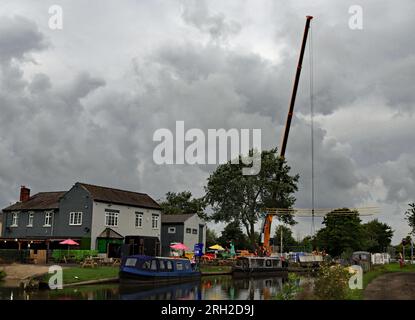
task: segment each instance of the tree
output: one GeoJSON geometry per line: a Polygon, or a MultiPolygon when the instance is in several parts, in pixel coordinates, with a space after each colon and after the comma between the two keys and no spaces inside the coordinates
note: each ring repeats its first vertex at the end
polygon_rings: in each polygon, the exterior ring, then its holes
{"type": "Polygon", "coordinates": [[[304,251],[312,252],[310,251],[312,251],[314,247],[313,243],[314,239],[315,238],[309,235],[307,236],[306,236],[297,244],[302,247],[304,251]]]}
{"type": "Polygon", "coordinates": [[[235,246],[235,249],[247,249],[249,245],[249,241],[247,237],[243,232],[241,228],[240,223],[239,221],[234,221],[230,223],[224,228],[224,229],[221,234],[221,236],[218,240],[219,243],[224,247],[229,247],[230,245],[231,240],[235,246]]]}
{"type": "Polygon", "coordinates": [[[407,205],[409,205],[410,209],[408,209],[405,213],[405,218],[408,222],[409,227],[410,225],[411,230],[411,234],[415,236],[415,203],[411,203],[407,205]]]}
{"type": "Polygon", "coordinates": [[[375,219],[363,225],[364,239],[364,244],[365,250],[373,253],[376,252],[386,252],[387,247],[391,244],[391,242],[393,235],[393,231],[390,226],[385,223],[382,223],[375,219]]]}
{"type": "Polygon", "coordinates": [[[323,221],[324,227],[317,232],[315,242],[316,246],[321,250],[326,250],[326,252],[333,256],[339,256],[344,252],[361,250],[364,239],[363,238],[363,232],[360,219],[357,211],[352,211],[346,208],[342,209],[336,209],[326,215],[323,221]],[[348,212],[350,213],[343,213],[348,212]]]}
{"type": "Polygon", "coordinates": [[[192,193],[188,191],[184,191],[179,193],[171,192],[166,193],[166,200],[160,203],[160,205],[164,214],[185,214],[196,213],[203,218],[205,205],[202,199],[192,198],[192,193]]]}
{"type": "Polygon", "coordinates": [[[276,228],[274,240],[274,245],[280,245],[281,237],[281,231],[282,229],[283,243],[283,249],[286,248],[293,247],[298,245],[297,241],[294,238],[292,234],[292,230],[288,227],[283,225],[280,225],[276,228]]]}
{"type": "Polygon", "coordinates": [[[218,241],[218,237],[215,232],[215,231],[208,228],[206,230],[206,244],[207,248],[211,246],[216,244],[218,241]]]}
{"type": "MultiPolygon", "coordinates": [[[[267,207],[288,208],[292,207],[295,201],[294,193],[297,189],[298,175],[293,176],[289,176],[290,168],[285,161],[277,156],[277,148],[267,151],[263,151],[260,156],[261,158],[261,167],[260,172],[256,175],[242,175],[242,169],[249,167],[243,163],[241,155],[236,163],[230,161],[217,167],[217,168],[210,176],[206,187],[205,188],[206,194],[204,198],[207,204],[211,205],[213,212],[210,218],[216,222],[222,221],[226,222],[239,221],[244,227],[252,246],[256,244],[255,231],[255,224],[259,218],[263,218],[263,209],[267,207]]],[[[295,223],[292,216],[285,214],[282,218],[284,222],[291,224],[295,223]]],[[[249,155],[253,155],[252,149],[249,155]]]]}

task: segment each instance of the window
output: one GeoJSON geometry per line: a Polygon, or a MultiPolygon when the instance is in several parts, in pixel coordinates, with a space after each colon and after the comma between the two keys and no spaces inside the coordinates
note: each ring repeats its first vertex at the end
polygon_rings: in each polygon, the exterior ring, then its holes
{"type": "Polygon", "coordinates": [[[82,212],[70,212],[69,226],[70,225],[82,225],[82,212]]]}
{"type": "Polygon", "coordinates": [[[118,218],[119,212],[114,211],[110,211],[106,210],[105,225],[106,226],[118,226],[118,218]]]}
{"type": "Polygon", "coordinates": [[[164,271],[166,269],[165,262],[164,260],[159,260],[159,267],[160,271],[164,271]]]}
{"type": "Polygon", "coordinates": [[[28,222],[27,227],[33,227],[34,212],[33,214],[33,212],[29,212],[28,215],[28,222]]]}
{"type": "Polygon", "coordinates": [[[192,229],[192,234],[197,234],[197,229],[192,229]]]}
{"type": "Polygon", "coordinates": [[[143,223],[143,213],[139,212],[136,212],[135,215],[135,227],[142,227],[143,223]]]}
{"type": "Polygon", "coordinates": [[[150,269],[154,271],[157,271],[157,261],[156,260],[152,260],[151,263],[151,268],[150,269]]]}
{"type": "Polygon", "coordinates": [[[52,213],[51,211],[47,211],[46,213],[45,211],[45,220],[44,225],[45,227],[49,227],[51,226],[52,218],[52,213]]]}
{"type": "Polygon", "coordinates": [[[159,215],[155,214],[153,214],[152,217],[152,228],[154,229],[158,229],[158,227],[159,215]]]}
{"type": "Polygon", "coordinates": [[[183,264],[181,262],[177,262],[176,265],[176,270],[180,271],[183,270],[183,264]]]}
{"type": "Polygon", "coordinates": [[[173,270],[173,266],[172,261],[166,261],[166,266],[168,271],[172,271],[173,270]]]}
{"type": "Polygon", "coordinates": [[[132,258],[128,258],[125,263],[125,266],[130,267],[134,267],[136,265],[137,259],[132,258]]]}
{"type": "Polygon", "coordinates": [[[174,227],[169,227],[168,229],[168,233],[171,234],[177,233],[176,232],[176,228],[174,227]]]}
{"type": "Polygon", "coordinates": [[[12,217],[12,222],[11,227],[17,227],[18,225],[18,212],[13,212],[12,217]]]}
{"type": "Polygon", "coordinates": [[[190,233],[189,234],[191,233],[191,228],[186,228],[186,233],[190,233]]]}

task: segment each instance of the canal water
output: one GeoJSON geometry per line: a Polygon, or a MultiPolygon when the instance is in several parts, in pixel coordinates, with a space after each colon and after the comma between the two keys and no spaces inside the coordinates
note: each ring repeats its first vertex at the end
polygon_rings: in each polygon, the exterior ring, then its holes
{"type": "Polygon", "coordinates": [[[20,288],[8,287],[0,284],[0,300],[113,300],[264,300],[275,299],[277,295],[281,291],[286,280],[280,277],[251,278],[235,279],[229,275],[224,276],[215,276],[203,277],[198,281],[172,285],[143,287],[128,285],[112,284],[71,287],[60,290],[44,290],[26,291],[20,288]]]}

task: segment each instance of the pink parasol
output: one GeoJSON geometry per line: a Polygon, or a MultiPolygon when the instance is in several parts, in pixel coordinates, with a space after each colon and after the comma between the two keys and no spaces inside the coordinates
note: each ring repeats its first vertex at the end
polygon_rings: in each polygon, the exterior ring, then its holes
{"type": "Polygon", "coordinates": [[[172,245],[169,247],[176,250],[189,250],[189,248],[185,245],[181,243],[177,243],[172,245]]]}
{"type": "Polygon", "coordinates": [[[66,239],[66,240],[59,242],[59,244],[68,245],[68,250],[67,254],[69,257],[69,246],[74,245],[78,245],[80,244],[75,241],[71,239],[66,239]]]}
{"type": "Polygon", "coordinates": [[[78,245],[80,244],[71,239],[67,239],[65,240],[60,242],[59,244],[74,245],[78,245]]]}

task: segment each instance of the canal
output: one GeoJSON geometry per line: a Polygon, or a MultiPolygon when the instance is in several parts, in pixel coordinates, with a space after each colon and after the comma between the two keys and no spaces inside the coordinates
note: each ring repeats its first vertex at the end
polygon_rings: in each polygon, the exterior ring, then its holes
{"type": "Polygon", "coordinates": [[[203,277],[198,281],[172,285],[141,287],[130,285],[127,286],[118,284],[106,284],[65,288],[61,290],[44,290],[26,291],[21,288],[11,287],[0,284],[0,300],[181,300],[265,300],[276,299],[277,294],[281,291],[286,280],[280,277],[249,278],[235,279],[228,275],[214,276],[203,277]]]}

